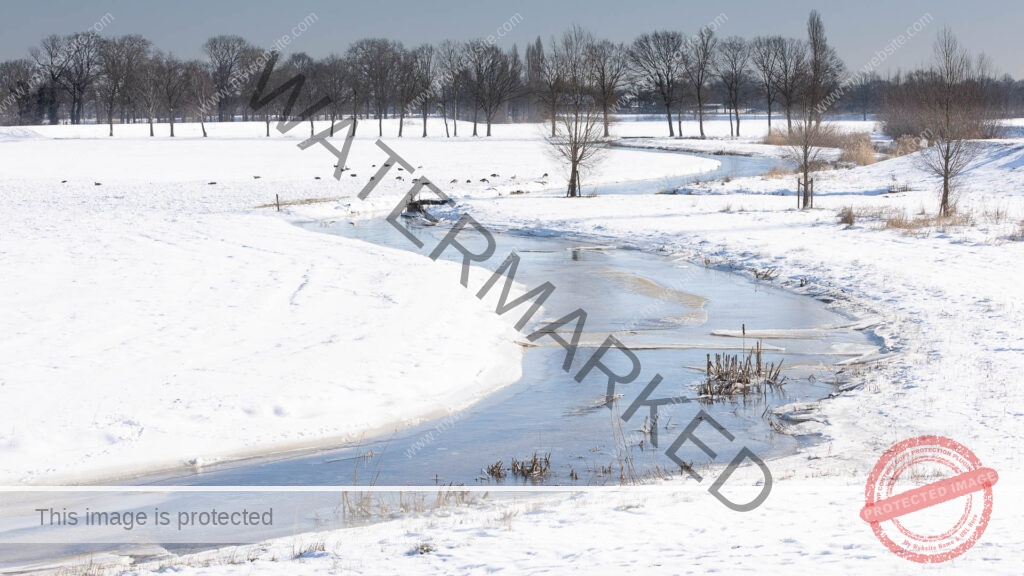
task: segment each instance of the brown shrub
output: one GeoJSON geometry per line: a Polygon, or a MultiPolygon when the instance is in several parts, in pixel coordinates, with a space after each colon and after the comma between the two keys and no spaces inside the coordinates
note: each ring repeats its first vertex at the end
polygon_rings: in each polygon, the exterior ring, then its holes
{"type": "Polygon", "coordinates": [[[867,165],[875,163],[876,159],[876,155],[868,133],[846,133],[839,136],[840,142],[839,142],[842,153],[840,158],[841,162],[849,162],[858,165],[867,165]]]}

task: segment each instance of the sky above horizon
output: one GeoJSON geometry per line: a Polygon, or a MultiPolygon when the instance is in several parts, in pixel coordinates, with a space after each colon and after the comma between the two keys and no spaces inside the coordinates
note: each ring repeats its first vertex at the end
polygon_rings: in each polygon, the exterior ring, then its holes
{"type": "Polygon", "coordinates": [[[691,34],[723,13],[727,17],[717,34],[749,37],[774,34],[804,38],[807,15],[813,7],[821,11],[829,38],[851,70],[860,70],[902,34],[907,40],[873,70],[882,75],[927,64],[936,33],[948,24],[972,53],[987,53],[997,72],[1024,79],[1024,45],[1019,34],[1024,21],[1024,2],[981,0],[969,3],[950,0],[887,2],[868,0],[862,2],[790,0],[773,4],[740,1],[694,2],[650,0],[642,4],[593,0],[588,2],[527,0],[518,3],[433,1],[428,3],[400,1],[361,2],[341,1],[274,2],[267,0],[180,1],[155,4],[125,0],[90,1],[52,0],[44,3],[4,2],[0,18],[0,60],[28,57],[28,50],[48,34],[86,30],[109,13],[112,18],[102,27],[101,35],[143,34],[158,48],[188,59],[202,57],[201,44],[212,35],[239,34],[257,46],[269,47],[312,13],[316,21],[288,44],[284,52],[304,51],[315,57],[343,52],[349,43],[363,37],[388,37],[410,46],[447,39],[463,40],[494,35],[501,46],[519,45],[558,34],[571,24],[580,24],[599,37],[627,43],[640,33],[670,28],[691,34]],[[518,13],[520,20],[501,39],[496,32],[518,13]],[[924,18],[931,21],[911,38],[906,31],[924,18]]]}

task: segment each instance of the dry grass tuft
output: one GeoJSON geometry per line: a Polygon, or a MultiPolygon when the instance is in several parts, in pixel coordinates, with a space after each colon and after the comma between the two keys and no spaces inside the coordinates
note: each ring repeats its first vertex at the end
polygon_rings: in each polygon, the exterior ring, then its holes
{"type": "Polygon", "coordinates": [[[784,166],[775,166],[771,170],[764,174],[764,177],[769,178],[776,179],[781,178],[788,177],[794,174],[794,170],[792,168],[784,166]]]}
{"type": "Polygon", "coordinates": [[[840,223],[849,227],[855,225],[855,214],[854,210],[852,206],[845,206],[837,213],[837,217],[840,223]]]}
{"type": "Polygon", "coordinates": [[[772,129],[762,140],[763,144],[778,146],[787,146],[791,144],[789,135],[786,130],[780,129],[772,129]]]}
{"type": "Polygon", "coordinates": [[[842,150],[840,161],[852,163],[860,166],[872,164],[876,162],[876,154],[868,133],[844,133],[839,136],[840,149],[842,150]]]}
{"type": "Polygon", "coordinates": [[[1024,240],[1024,219],[1018,224],[1018,229],[1011,237],[1012,241],[1013,240],[1019,241],[1024,240]]]}
{"type": "Polygon", "coordinates": [[[950,228],[972,226],[975,222],[973,214],[956,212],[944,217],[936,215],[920,214],[912,218],[908,217],[904,211],[892,214],[886,218],[884,228],[899,230],[909,234],[927,233],[932,230],[944,231],[950,228]]]}

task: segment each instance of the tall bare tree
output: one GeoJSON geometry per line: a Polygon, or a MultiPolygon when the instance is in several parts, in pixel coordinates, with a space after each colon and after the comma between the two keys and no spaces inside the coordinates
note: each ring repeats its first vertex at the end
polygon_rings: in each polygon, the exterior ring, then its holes
{"type": "Polygon", "coordinates": [[[10,61],[0,62],[0,115],[0,122],[15,124],[30,124],[35,121],[34,112],[34,105],[37,95],[33,82],[33,77],[37,70],[35,63],[27,59],[16,59],[10,61]]]}
{"type": "Polygon", "coordinates": [[[546,52],[539,36],[536,41],[527,51],[528,58],[527,65],[527,87],[540,103],[544,114],[551,124],[551,137],[556,136],[556,116],[558,105],[564,91],[564,77],[563,64],[556,55],[555,40],[551,39],[549,48],[546,52]]]}
{"type": "Polygon", "coordinates": [[[349,47],[349,53],[371,105],[378,120],[379,136],[383,136],[383,120],[394,97],[395,85],[395,75],[402,48],[401,44],[391,40],[376,38],[359,40],[349,47]]]}
{"type": "Polygon", "coordinates": [[[564,89],[556,110],[557,126],[556,136],[549,140],[556,154],[569,167],[569,179],[566,196],[577,197],[581,195],[581,172],[588,167],[602,148],[602,106],[596,97],[594,50],[592,36],[579,26],[572,26],[554,46],[554,51],[562,66],[564,89]]]}
{"type": "Polygon", "coordinates": [[[758,36],[750,42],[750,57],[753,67],[756,71],[758,79],[758,88],[765,100],[767,106],[768,124],[769,132],[772,127],[772,111],[774,102],[778,96],[777,79],[780,73],[780,59],[781,45],[786,41],[780,36],[758,36]]]}
{"type": "Polygon", "coordinates": [[[120,106],[124,110],[136,91],[141,67],[148,56],[150,42],[139,35],[128,35],[115,38],[101,40],[99,46],[99,72],[97,76],[97,92],[100,98],[100,102],[105,110],[109,127],[109,136],[113,136],[114,107],[120,106]]]}
{"type": "Polygon", "coordinates": [[[140,65],[137,73],[136,92],[138,104],[146,116],[149,127],[149,132],[151,137],[155,136],[154,125],[154,118],[158,116],[162,100],[160,86],[160,61],[161,55],[158,53],[144,59],[140,65]]]}
{"type": "Polygon", "coordinates": [[[670,137],[674,137],[675,133],[672,121],[672,106],[679,96],[678,87],[682,65],[683,39],[679,32],[671,31],[657,31],[649,34],[643,34],[634,40],[628,51],[630,67],[639,78],[657,92],[666,112],[670,137]]]}
{"type": "Polygon", "coordinates": [[[778,51],[778,74],[776,78],[776,86],[779,96],[783,99],[787,121],[787,129],[791,134],[792,126],[793,112],[805,97],[805,88],[808,76],[807,59],[807,44],[800,40],[789,38],[775,45],[778,51]]]}
{"type": "Polygon", "coordinates": [[[208,135],[205,127],[206,113],[206,107],[214,97],[216,89],[209,66],[198,59],[185,63],[185,73],[187,77],[187,103],[197,117],[201,128],[202,134],[205,139],[208,135]]]}
{"type": "Polygon", "coordinates": [[[414,69],[415,83],[419,91],[415,98],[419,98],[419,104],[422,120],[422,137],[427,137],[428,133],[427,129],[428,115],[437,103],[436,93],[438,89],[435,85],[436,76],[439,66],[435,48],[429,44],[423,44],[415,49],[412,54],[414,62],[414,69]]]}
{"type": "Polygon", "coordinates": [[[819,123],[828,105],[826,97],[839,86],[845,67],[834,47],[829,44],[822,19],[817,10],[812,10],[809,16],[807,28],[808,32],[807,93],[807,114],[819,123]]]}
{"type": "MultiPolygon", "coordinates": [[[[492,124],[500,108],[514,96],[521,86],[522,63],[514,46],[507,52],[489,43],[478,55],[474,69],[478,108],[484,112],[486,124],[486,136],[492,136],[492,124]]],[[[474,126],[474,136],[476,131],[474,126]]]]}
{"type": "Polygon", "coordinates": [[[394,76],[394,90],[396,111],[399,116],[399,122],[398,137],[403,137],[404,121],[407,114],[413,112],[413,101],[423,93],[425,88],[421,83],[415,54],[411,51],[403,48],[399,52],[395,63],[394,76]]]}
{"type": "MultiPolygon", "coordinates": [[[[73,124],[79,124],[82,119],[85,102],[99,71],[99,59],[100,36],[94,32],[90,31],[63,36],[51,35],[43,40],[40,48],[31,50],[31,54],[37,63],[45,72],[51,82],[65,92],[70,98],[69,120],[73,124]]],[[[52,102],[50,114],[51,121],[56,121],[56,102],[52,102]]]]}
{"type": "Polygon", "coordinates": [[[158,55],[155,59],[162,104],[167,112],[169,123],[169,137],[175,137],[174,128],[174,121],[179,114],[184,115],[190,93],[189,82],[190,78],[185,64],[172,55],[158,55]]]}
{"type": "Polygon", "coordinates": [[[203,49],[209,61],[209,71],[215,92],[218,96],[217,104],[218,116],[218,121],[233,120],[238,97],[235,86],[232,82],[238,72],[244,52],[248,45],[244,38],[236,35],[219,35],[209,39],[203,44],[203,49]]]}
{"type": "Polygon", "coordinates": [[[716,57],[714,61],[714,69],[722,84],[725,89],[727,101],[730,110],[730,132],[733,136],[733,116],[735,116],[735,136],[740,136],[740,118],[739,109],[742,93],[748,80],[748,67],[750,55],[747,43],[742,37],[734,36],[724,40],[718,45],[716,57]]]}
{"type": "Polygon", "coordinates": [[[625,47],[621,44],[617,44],[604,40],[599,42],[591,42],[589,60],[590,58],[595,95],[602,110],[603,124],[603,136],[609,137],[609,112],[616,104],[616,98],[625,80],[628,69],[628,63],[625,47]]]}
{"type": "MultiPolygon", "coordinates": [[[[320,79],[317,75],[320,70],[316,65],[316,61],[305,52],[297,52],[291,54],[283,65],[290,71],[291,75],[300,74],[305,78],[305,87],[299,94],[294,109],[295,113],[299,115],[323,96],[320,79]]],[[[315,115],[310,114],[308,118],[311,137],[315,135],[314,120],[315,115]]]]}
{"type": "Polygon", "coordinates": [[[929,127],[928,146],[922,150],[920,157],[923,165],[942,180],[939,215],[948,216],[952,210],[952,197],[955,181],[978,155],[980,149],[972,139],[982,137],[985,133],[987,120],[979,84],[985,75],[984,70],[973,62],[970,55],[960,44],[950,28],[946,27],[939,34],[934,44],[933,53],[934,62],[930,71],[930,81],[919,95],[919,101],[929,127]]]}
{"type": "Polygon", "coordinates": [[[696,36],[696,41],[689,44],[687,49],[683,51],[683,68],[685,75],[689,82],[696,98],[700,138],[706,138],[703,123],[704,117],[704,104],[708,83],[714,72],[713,68],[717,49],[718,41],[711,30],[704,28],[696,36]]]}
{"type": "Polygon", "coordinates": [[[440,91],[440,108],[445,126],[446,136],[450,136],[447,123],[449,104],[452,108],[453,132],[456,137],[460,98],[466,77],[465,47],[460,43],[449,40],[445,40],[438,45],[437,52],[437,74],[441,80],[434,87],[440,91]]]}
{"type": "Polygon", "coordinates": [[[331,54],[319,62],[316,77],[318,81],[318,87],[332,100],[329,107],[330,135],[334,136],[335,119],[339,117],[344,117],[344,108],[351,103],[354,93],[353,89],[354,83],[351,77],[351,71],[347,60],[335,54],[331,54]]]}

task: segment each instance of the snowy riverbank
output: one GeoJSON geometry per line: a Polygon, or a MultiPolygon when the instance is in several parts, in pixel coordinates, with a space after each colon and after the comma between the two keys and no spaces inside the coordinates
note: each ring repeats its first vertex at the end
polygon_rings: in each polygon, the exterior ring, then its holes
{"type": "MultiPolygon", "coordinates": [[[[458,143],[405,139],[393,145],[438,183],[458,178],[463,188],[449,191],[482,223],[609,237],[744,273],[776,268],[779,284],[861,314],[881,315],[886,322],[879,328],[891,355],[883,362],[848,369],[847,378],[864,386],[821,404],[822,423],[804,425],[826,440],[795,455],[769,462],[776,480],[770,499],[753,513],[731,513],[693,481],[672,481],[678,491],[575,495],[493,503],[327,534],[299,536],[254,547],[239,565],[220,565],[231,556],[221,550],[178,562],[200,574],[309,573],[346,570],[356,573],[482,573],[504,568],[520,573],[565,571],[683,573],[789,570],[847,573],[916,573],[924,570],[888,552],[859,517],[867,473],[881,454],[896,441],[921,434],[944,434],[966,445],[1001,475],[991,522],[982,540],[965,556],[930,570],[1015,573],[1023,470],[1015,447],[1024,435],[1024,393],[1017,382],[1024,369],[1022,318],[1020,221],[1024,218],[1024,140],[993,142],[965,178],[959,209],[974,220],[969,226],[894,227],[902,214],[911,222],[920,211],[935,213],[934,183],[908,158],[817,175],[815,211],[795,211],[790,179],[747,178],[699,185],[675,195],[611,196],[570,200],[543,195],[476,194],[464,180],[553,172],[558,165],[542,164],[543,146],[524,131],[522,137],[475,142],[454,155],[458,143]],[[838,225],[835,213],[848,205],[856,214],[853,226],[838,225]],[[893,177],[910,192],[885,194],[893,177]],[[319,550],[293,556],[306,545],[319,550]]],[[[48,299],[44,273],[31,264],[60,254],[69,264],[89,255],[103,278],[127,278],[137,290],[155,289],[152,270],[136,269],[144,256],[168,249],[178,263],[175,278],[197,270],[228,275],[223,263],[257,250],[238,265],[264,287],[246,296],[251,300],[283,287],[278,306],[294,294],[313,253],[330,269],[366,274],[371,265],[344,267],[360,251],[382,273],[395,265],[420,291],[451,289],[452,273],[407,275],[407,271],[436,265],[424,259],[359,246],[290,229],[269,213],[247,211],[270,191],[251,185],[251,165],[240,168],[231,192],[231,202],[211,196],[204,171],[156,200],[145,183],[133,184],[101,204],[90,181],[58,203],[27,189],[42,178],[54,188],[52,173],[3,183],[4,204],[15,207],[3,238],[21,238],[16,252],[3,248],[4,268],[16,271],[16,292],[1,287],[5,307],[25,316],[13,328],[19,347],[4,343],[5,364],[37,358],[39,378],[49,377],[52,359],[31,347],[75,324],[70,311],[49,320],[41,313],[75,286],[63,285],[48,299]],[[84,222],[117,227],[117,234],[94,237],[67,236],[84,222]],[[196,208],[171,213],[156,206],[186,202],[196,208]],[[270,274],[276,267],[291,274],[287,283],[270,274]],[[120,204],[133,206],[110,223],[120,204]],[[179,246],[161,247],[169,234],[179,246]]],[[[331,169],[314,153],[275,149],[282,167],[268,167],[292,199],[324,196],[331,169]],[[289,183],[286,165],[294,157],[306,176],[310,184],[289,183]]],[[[354,195],[372,172],[372,138],[358,139],[349,165],[359,175],[331,190],[341,200],[292,208],[292,218],[308,215],[356,218],[354,195]]],[[[106,331],[106,338],[74,353],[81,358],[113,348],[132,351],[125,364],[141,362],[144,336],[106,331]]],[[[465,364],[485,368],[504,350],[507,328],[472,315],[466,339],[482,340],[480,326],[488,326],[490,355],[465,364]]],[[[377,287],[380,279],[361,277],[356,283],[339,273],[324,279],[319,299],[310,300],[309,315],[331,305],[332,286],[377,287]]],[[[223,282],[198,283],[203,295],[176,296],[175,314],[202,318],[210,285],[223,286],[223,282]]],[[[628,162],[651,161],[644,174],[673,170],[673,155],[630,151],[628,162]]],[[[86,287],[85,308],[103,310],[100,294],[109,298],[111,285],[74,278],[86,287]]],[[[34,139],[5,147],[47,150],[53,142],[34,139]]],[[[378,198],[395,200],[408,184],[390,183],[378,198]]],[[[274,316],[254,315],[266,323],[253,336],[274,335],[274,316]]],[[[298,330],[290,336],[319,342],[326,334],[298,330]]],[[[212,350],[239,337],[240,332],[203,347],[212,350]]],[[[738,472],[731,483],[749,484],[755,476],[738,472]]],[[[370,339],[391,322],[365,326],[370,339]]],[[[98,378],[86,364],[74,365],[76,373],[98,378]]],[[[275,353],[269,366],[283,364],[290,355],[275,353]]],[[[133,301],[130,294],[107,305],[122,306],[133,301]]],[[[19,161],[32,171],[32,153],[19,161]]],[[[255,142],[244,162],[265,145],[255,142]]],[[[660,135],[660,125],[651,124],[646,131],[660,135]]],[[[630,135],[645,128],[629,125],[630,135]]]]}

